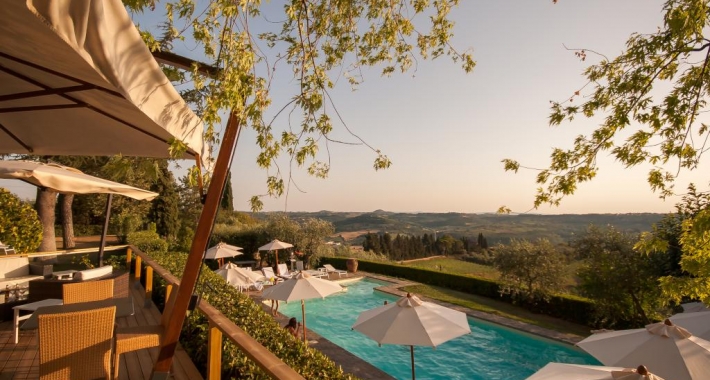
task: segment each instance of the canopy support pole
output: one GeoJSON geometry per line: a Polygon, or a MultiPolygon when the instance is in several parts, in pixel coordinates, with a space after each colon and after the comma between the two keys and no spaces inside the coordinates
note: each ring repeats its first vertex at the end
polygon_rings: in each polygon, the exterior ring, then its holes
{"type": "Polygon", "coordinates": [[[411,358],[412,368],[412,380],[415,380],[415,370],[414,351],[414,347],[412,344],[410,347],[411,358]]]}
{"type": "Polygon", "coordinates": [[[109,193],[107,197],[106,207],[105,212],[105,219],[101,237],[98,257],[99,267],[103,266],[103,257],[109,223],[110,216],[111,210],[112,198],[113,194],[109,193]]]}
{"type": "Polygon", "coordinates": [[[302,318],[303,324],[302,322],[303,331],[303,335],[304,343],[307,344],[306,331],[306,319],[305,306],[305,302],[302,298],[301,302],[302,310],[302,318]]]}
{"type": "Polygon", "coordinates": [[[217,213],[227,177],[234,148],[238,140],[241,124],[234,112],[231,112],[224,134],[202,211],[180,283],[176,299],[161,342],[159,354],[151,375],[151,379],[164,379],[169,372],[191,296],[195,287],[202,263],[202,258],[207,247],[209,237],[211,233],[214,219],[217,213]]]}

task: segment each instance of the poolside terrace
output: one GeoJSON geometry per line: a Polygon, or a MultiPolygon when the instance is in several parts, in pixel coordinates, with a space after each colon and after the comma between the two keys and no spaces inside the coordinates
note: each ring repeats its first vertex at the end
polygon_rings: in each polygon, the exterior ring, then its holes
{"type": "MultiPolygon", "coordinates": [[[[19,342],[15,345],[13,333],[12,321],[0,322],[0,380],[14,379],[19,380],[39,378],[38,338],[37,331],[20,331],[19,342]]],[[[121,355],[119,374],[119,380],[141,380],[150,378],[153,365],[158,355],[158,348],[154,348],[126,353],[121,355]]],[[[134,286],[136,280],[131,280],[130,290],[134,305],[135,314],[131,316],[117,319],[117,325],[122,326],[142,326],[155,325],[160,322],[161,313],[153,303],[144,304],[143,300],[145,292],[141,286],[134,286]]],[[[171,370],[171,379],[178,380],[203,379],[201,375],[186,352],[179,346],[176,351],[171,370]]]]}

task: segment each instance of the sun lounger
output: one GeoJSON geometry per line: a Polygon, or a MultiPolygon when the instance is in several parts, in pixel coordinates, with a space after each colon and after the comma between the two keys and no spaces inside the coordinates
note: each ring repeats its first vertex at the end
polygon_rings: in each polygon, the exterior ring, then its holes
{"type": "Polygon", "coordinates": [[[15,250],[9,245],[3,244],[1,241],[0,243],[0,252],[1,252],[6,255],[11,254],[16,254],[15,250]]]}
{"type": "Polygon", "coordinates": [[[262,267],[262,272],[267,279],[268,280],[273,283],[274,282],[279,282],[283,281],[283,279],[276,276],[273,270],[273,268],[269,267],[264,267],[263,269],[262,267]]]}
{"type": "Polygon", "coordinates": [[[287,265],[284,263],[277,265],[278,276],[285,279],[289,279],[293,277],[293,273],[289,272],[287,265]]]}
{"type": "Polygon", "coordinates": [[[341,277],[344,275],[348,276],[347,275],[347,271],[340,270],[335,268],[330,264],[326,264],[322,267],[318,269],[327,273],[336,273],[341,277]]]}

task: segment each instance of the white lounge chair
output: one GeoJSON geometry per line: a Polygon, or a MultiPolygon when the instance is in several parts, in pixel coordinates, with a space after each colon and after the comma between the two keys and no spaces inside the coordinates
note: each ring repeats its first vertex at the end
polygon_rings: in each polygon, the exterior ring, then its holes
{"type": "Polygon", "coordinates": [[[330,264],[323,264],[325,265],[321,268],[318,269],[327,273],[336,273],[341,277],[344,275],[348,276],[347,275],[347,271],[340,270],[335,268],[330,264]]]}
{"type": "Polygon", "coordinates": [[[263,269],[262,267],[262,272],[267,279],[269,281],[273,283],[275,282],[279,282],[283,281],[283,279],[276,276],[273,270],[273,268],[269,267],[264,267],[263,269]]]}
{"type": "Polygon", "coordinates": [[[287,265],[284,263],[282,263],[277,265],[278,276],[285,279],[289,279],[293,277],[293,273],[289,272],[287,265]]]}
{"type": "Polygon", "coordinates": [[[0,242],[0,252],[4,253],[5,255],[12,254],[16,254],[15,250],[11,246],[3,244],[4,243],[0,242]]]}

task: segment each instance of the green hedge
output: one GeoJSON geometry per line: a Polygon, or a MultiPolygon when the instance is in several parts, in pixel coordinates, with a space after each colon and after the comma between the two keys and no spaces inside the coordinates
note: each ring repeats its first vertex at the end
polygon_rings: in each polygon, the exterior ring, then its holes
{"type": "Polygon", "coordinates": [[[168,243],[164,240],[154,231],[145,230],[145,231],[130,232],[127,236],[127,243],[135,246],[142,251],[150,255],[157,253],[165,253],[168,249],[168,243]]]}
{"type": "MultiPolygon", "coordinates": [[[[400,278],[480,296],[517,304],[531,311],[552,316],[572,322],[590,326],[594,325],[593,303],[585,299],[568,295],[555,295],[546,300],[538,299],[532,302],[522,299],[512,297],[502,293],[499,283],[493,280],[448,273],[432,270],[407,266],[384,262],[377,262],[358,259],[358,269],[369,272],[400,278]]],[[[329,263],[339,268],[345,268],[347,258],[337,257],[323,257],[321,263],[329,263]]]]}
{"type": "MultiPolygon", "coordinates": [[[[309,347],[291,335],[257,304],[250,298],[230,286],[220,277],[203,265],[197,288],[197,293],[265,347],[307,379],[355,379],[352,375],[346,374],[334,362],[317,350],[309,347]]],[[[208,324],[206,319],[200,312],[192,312],[187,318],[181,335],[180,342],[203,374],[206,372],[207,354],[207,334],[208,324]]],[[[250,360],[230,341],[224,339],[221,378],[258,379],[271,379],[257,365],[250,360]]],[[[182,275],[187,256],[183,253],[155,253],[150,255],[155,261],[178,277],[182,275]]],[[[165,294],[160,284],[156,290],[155,294],[165,294]]]]}

